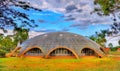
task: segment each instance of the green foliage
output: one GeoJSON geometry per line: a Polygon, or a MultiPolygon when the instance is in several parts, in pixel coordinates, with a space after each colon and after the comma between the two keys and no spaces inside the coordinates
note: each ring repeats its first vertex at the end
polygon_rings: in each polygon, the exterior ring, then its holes
{"type": "Polygon", "coordinates": [[[113,48],[113,47],[112,43],[110,43],[107,45],[111,48],[113,48]]]}
{"type": "Polygon", "coordinates": [[[14,37],[15,41],[16,42],[20,42],[21,43],[27,39],[28,37],[28,30],[27,29],[17,28],[14,30],[16,33],[14,37]]]}
{"type": "Polygon", "coordinates": [[[9,53],[11,51],[14,49],[15,49],[15,48],[20,41],[21,43],[27,39],[28,37],[28,30],[20,28],[19,28],[15,30],[15,34],[13,36],[9,36],[8,34],[8,36],[0,35],[0,51],[1,49],[0,53],[1,52],[0,56],[2,56],[3,58],[4,53],[9,53]],[[4,52],[4,51],[5,51],[6,52],[4,52]]]}
{"type": "Polygon", "coordinates": [[[118,46],[110,48],[112,52],[113,51],[117,51],[118,48],[120,48],[120,46],[118,46]]]}
{"type": "Polygon", "coordinates": [[[0,57],[5,57],[6,51],[1,49],[0,50],[0,57]]]}
{"type": "Polygon", "coordinates": [[[106,30],[102,30],[102,31],[98,33],[99,32],[96,32],[96,36],[90,36],[89,38],[97,43],[103,47],[105,47],[105,43],[106,41],[105,37],[106,33],[106,30]]]}
{"type": "Polygon", "coordinates": [[[115,46],[114,48],[110,48],[112,52],[113,51],[116,51],[117,49],[115,46]]]}
{"type": "Polygon", "coordinates": [[[120,32],[120,22],[116,20],[119,20],[120,19],[120,14],[119,15],[115,14],[116,12],[119,12],[120,9],[120,0],[96,0],[94,2],[95,5],[97,6],[95,7],[95,12],[97,12],[98,15],[100,15],[100,16],[109,15],[112,14],[113,15],[112,18],[113,18],[113,21],[114,21],[113,24],[111,25],[111,30],[108,31],[108,35],[118,34],[120,32]],[[100,7],[98,7],[98,5],[100,5],[100,7]],[[119,19],[118,18],[119,18],[119,19]],[[112,30],[112,31],[111,31],[112,30]]]}
{"type": "Polygon", "coordinates": [[[13,50],[14,46],[15,46],[13,40],[9,37],[8,36],[4,38],[1,43],[3,45],[1,47],[2,49],[7,51],[8,52],[12,50],[13,50]]]}
{"type": "Polygon", "coordinates": [[[120,5],[119,7],[120,3],[120,0],[96,0],[94,1],[95,5],[98,4],[102,7],[101,8],[100,10],[95,10],[97,11],[101,11],[105,14],[103,15],[110,15],[108,14],[112,13],[117,10],[120,9],[120,5]]]}

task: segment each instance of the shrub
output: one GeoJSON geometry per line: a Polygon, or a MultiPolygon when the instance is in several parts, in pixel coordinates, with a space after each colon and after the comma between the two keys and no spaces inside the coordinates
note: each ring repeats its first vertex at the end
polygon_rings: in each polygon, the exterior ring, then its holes
{"type": "Polygon", "coordinates": [[[118,48],[120,48],[120,46],[117,46],[109,49],[111,49],[111,51],[117,51],[118,48]]]}
{"type": "Polygon", "coordinates": [[[116,51],[118,49],[116,48],[111,48],[110,47],[111,51],[116,51]]]}
{"type": "Polygon", "coordinates": [[[0,57],[5,57],[6,51],[1,49],[0,50],[0,57]]]}

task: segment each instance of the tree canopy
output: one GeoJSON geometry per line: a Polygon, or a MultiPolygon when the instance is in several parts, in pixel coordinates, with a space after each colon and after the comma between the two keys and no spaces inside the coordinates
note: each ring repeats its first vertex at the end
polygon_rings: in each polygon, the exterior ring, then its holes
{"type": "Polygon", "coordinates": [[[97,43],[103,47],[105,47],[106,38],[105,40],[106,32],[108,31],[105,30],[100,31],[102,32],[96,32],[96,36],[90,36],[89,38],[97,43]]]}
{"type": "Polygon", "coordinates": [[[95,0],[94,3],[96,5],[95,10],[95,12],[99,13],[97,14],[101,16],[105,15],[106,16],[112,14],[113,15],[112,18],[113,16],[113,21],[114,21],[112,25],[111,24],[111,29],[109,30],[107,30],[107,34],[109,35],[118,34],[120,31],[120,21],[116,21],[119,20],[120,20],[120,4],[120,0],[95,0]],[[119,14],[115,14],[118,13],[119,13],[119,14]],[[100,6],[100,7],[99,8],[99,6],[100,6]],[[118,19],[117,20],[117,18],[118,18],[118,19]]]}
{"type": "Polygon", "coordinates": [[[28,39],[28,34],[29,30],[20,28],[16,28],[14,31],[15,33],[14,37],[14,41],[16,44],[16,46],[18,42],[21,43],[27,39],[28,39]]]}
{"type": "Polygon", "coordinates": [[[96,11],[100,13],[101,12],[105,15],[110,15],[108,14],[113,13],[117,11],[120,11],[120,0],[95,0],[94,3],[95,5],[99,4],[100,6],[101,7],[96,7],[95,10],[96,11]]]}
{"type": "Polygon", "coordinates": [[[5,36],[1,34],[0,37],[0,49],[1,53],[0,51],[0,57],[3,56],[5,56],[5,53],[8,53],[14,49],[15,49],[16,46],[17,48],[18,43],[22,43],[24,41],[28,38],[28,30],[27,29],[17,28],[13,31],[15,32],[14,35],[10,36],[10,35],[5,36]]]}
{"type": "Polygon", "coordinates": [[[18,24],[18,20],[21,24],[22,23],[21,27],[23,27],[27,25],[27,26],[31,27],[35,27],[36,26],[34,22],[35,21],[31,19],[30,20],[29,15],[26,14],[18,11],[19,10],[14,9],[17,7],[21,8],[25,10],[33,9],[38,11],[42,11],[38,9],[31,6],[30,3],[22,1],[16,0],[0,0],[0,28],[3,29],[4,29],[9,26],[15,27],[13,28],[19,27],[18,24]]]}

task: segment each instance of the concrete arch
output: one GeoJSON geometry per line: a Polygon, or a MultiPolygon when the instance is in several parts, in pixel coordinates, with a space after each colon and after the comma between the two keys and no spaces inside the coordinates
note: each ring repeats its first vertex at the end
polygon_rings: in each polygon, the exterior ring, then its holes
{"type": "Polygon", "coordinates": [[[22,52],[20,56],[24,56],[25,53],[30,50],[34,48],[36,48],[40,49],[42,53],[44,52],[41,47],[37,46],[33,46],[28,48],[23,52],[22,52]]]}
{"type": "Polygon", "coordinates": [[[6,57],[17,56],[15,53],[16,51],[21,49],[21,47],[16,47],[15,49],[10,52],[11,53],[6,54],[6,57]]]}
{"type": "Polygon", "coordinates": [[[45,58],[48,58],[50,54],[50,53],[59,48],[63,48],[68,50],[73,53],[74,56],[78,59],[79,58],[75,51],[74,51],[71,49],[67,47],[63,46],[60,46],[56,47],[52,49],[46,54],[45,58]]]}
{"type": "Polygon", "coordinates": [[[16,47],[11,53],[13,54],[14,53],[18,50],[19,50],[23,47],[16,47]]]}
{"type": "Polygon", "coordinates": [[[106,54],[107,52],[104,47],[100,47],[100,50],[104,53],[106,54]]]}
{"type": "Polygon", "coordinates": [[[99,53],[100,52],[92,48],[87,46],[87,47],[82,48],[80,51],[80,53],[81,53],[83,49],[87,48],[92,50],[100,57],[104,57],[103,54],[99,53]]]}

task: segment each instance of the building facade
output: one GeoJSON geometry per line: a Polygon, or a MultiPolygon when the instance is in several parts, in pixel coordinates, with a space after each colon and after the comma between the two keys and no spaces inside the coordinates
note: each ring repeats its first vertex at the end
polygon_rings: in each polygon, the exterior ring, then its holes
{"type": "Polygon", "coordinates": [[[80,35],[72,33],[66,32],[52,32],[54,33],[49,33],[43,34],[27,40],[21,44],[21,45],[16,48],[15,49],[13,53],[11,54],[14,54],[17,50],[18,52],[18,54],[17,54],[19,57],[24,56],[24,57],[29,56],[39,56],[45,58],[60,57],[64,57],[68,56],[66,57],[80,58],[82,56],[89,56],[104,57],[105,55],[103,50],[102,47],[93,41],[80,35]]]}

